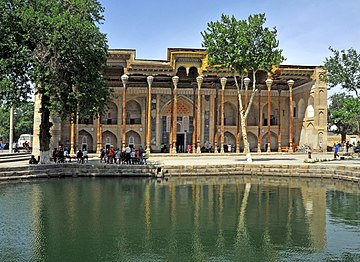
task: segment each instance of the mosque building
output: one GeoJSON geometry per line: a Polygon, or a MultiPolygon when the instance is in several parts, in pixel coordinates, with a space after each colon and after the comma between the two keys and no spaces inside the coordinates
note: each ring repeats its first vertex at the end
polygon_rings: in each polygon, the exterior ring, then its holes
{"type": "MultiPolygon", "coordinates": [[[[107,67],[105,74],[109,88],[113,90],[112,98],[105,113],[95,119],[83,119],[80,114],[76,121],[64,120],[53,117],[52,140],[52,149],[61,143],[70,148],[85,148],[90,152],[97,152],[112,145],[116,148],[124,148],[127,144],[136,148],[140,146],[152,152],[167,152],[174,154],[189,151],[194,153],[207,152],[242,152],[244,148],[240,124],[238,94],[232,74],[225,70],[219,70],[208,65],[208,57],[205,49],[181,48],[168,48],[166,60],[156,60],[136,59],[136,50],[126,49],[111,49],[108,54],[107,67]]],[[[259,91],[255,95],[247,120],[247,135],[251,152],[291,152],[307,146],[316,149],[327,146],[327,83],[322,80],[323,68],[315,66],[281,65],[271,81],[267,80],[269,74],[260,70],[256,75],[256,87],[259,91]]],[[[243,104],[248,104],[252,91],[252,77],[250,73],[246,83],[248,91],[244,88],[241,92],[243,104]]],[[[34,125],[34,155],[39,148],[38,134],[40,128],[34,125]]],[[[39,105],[39,101],[35,101],[35,113],[39,105]]]]}

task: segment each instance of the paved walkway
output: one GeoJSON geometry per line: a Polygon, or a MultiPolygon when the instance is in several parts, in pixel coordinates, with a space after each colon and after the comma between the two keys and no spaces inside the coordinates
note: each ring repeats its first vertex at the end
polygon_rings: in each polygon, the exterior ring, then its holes
{"type": "MultiPolygon", "coordinates": [[[[194,154],[183,154],[179,154],[174,156],[167,154],[152,154],[149,161],[165,165],[199,165],[222,164],[226,165],[233,164],[246,163],[245,155],[232,153],[222,155],[208,154],[195,155],[194,154]]],[[[253,164],[304,164],[304,160],[308,158],[305,153],[269,153],[271,154],[263,153],[260,154],[252,153],[253,164]]],[[[313,163],[316,165],[337,165],[341,166],[348,165],[360,165],[360,159],[358,155],[356,158],[350,159],[321,162],[313,163]]],[[[334,155],[331,152],[327,153],[312,153],[312,159],[325,159],[332,160],[334,155]]],[[[28,165],[28,161],[21,161],[17,162],[0,163],[0,167],[15,167],[28,165]]],[[[89,164],[100,164],[98,156],[90,154],[89,164]]]]}

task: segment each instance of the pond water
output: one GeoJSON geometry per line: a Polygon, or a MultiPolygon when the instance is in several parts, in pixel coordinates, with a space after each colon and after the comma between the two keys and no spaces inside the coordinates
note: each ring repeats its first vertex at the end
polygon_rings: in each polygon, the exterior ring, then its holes
{"type": "Polygon", "coordinates": [[[360,261],[360,192],[359,185],[321,180],[298,180],[267,178],[206,177],[185,179],[171,178],[167,181],[160,182],[150,179],[87,178],[36,180],[26,182],[0,184],[0,261],[360,261]]]}

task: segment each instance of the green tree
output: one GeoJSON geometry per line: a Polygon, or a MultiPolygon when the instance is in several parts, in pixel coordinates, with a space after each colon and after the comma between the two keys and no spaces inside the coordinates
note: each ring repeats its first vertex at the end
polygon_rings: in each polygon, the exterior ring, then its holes
{"type": "MultiPolygon", "coordinates": [[[[21,134],[33,134],[34,107],[34,103],[31,101],[25,101],[18,106],[14,108],[14,141],[18,141],[17,140],[21,134]]],[[[5,106],[0,106],[0,136],[3,140],[3,142],[8,141],[9,137],[10,129],[10,112],[9,108],[5,106]]]]}
{"type": "Polygon", "coordinates": [[[359,99],[360,97],[360,56],[355,49],[351,48],[347,50],[343,50],[339,51],[329,47],[329,48],[333,55],[325,59],[324,67],[327,71],[326,77],[330,87],[331,88],[339,85],[345,90],[350,92],[354,92],[359,99]]]}
{"type": "Polygon", "coordinates": [[[232,73],[237,89],[241,122],[242,135],[244,143],[244,152],[249,162],[252,162],[247,138],[246,121],[255,95],[257,91],[256,86],[256,74],[260,69],[270,73],[273,66],[277,66],[285,59],[282,55],[282,50],[278,49],[279,43],[277,39],[277,32],[276,28],[270,29],[264,26],[266,19],[265,14],[256,14],[248,17],[248,20],[238,20],[233,16],[222,15],[220,21],[213,22],[209,22],[206,30],[201,33],[203,37],[203,41],[202,45],[206,48],[209,56],[209,64],[215,66],[229,70],[232,73]],[[243,106],[242,98],[243,82],[244,78],[250,71],[252,74],[252,90],[248,105],[243,106]],[[240,75],[240,86],[237,80],[240,75]]]}
{"type": "Polygon", "coordinates": [[[16,46],[11,45],[11,41],[4,44],[0,52],[9,55],[2,57],[0,68],[5,68],[1,71],[2,77],[10,79],[1,85],[0,93],[3,99],[12,104],[21,95],[27,94],[32,83],[36,83],[36,92],[40,97],[41,101],[40,148],[42,161],[47,162],[49,158],[50,130],[52,124],[50,120],[50,112],[57,112],[63,119],[76,113],[79,104],[83,115],[94,116],[103,111],[110,93],[102,74],[106,64],[107,48],[106,36],[99,31],[98,24],[103,21],[103,8],[97,0],[55,0],[51,1],[45,0],[14,0],[8,1],[0,0],[4,11],[1,11],[1,19],[5,22],[3,27],[0,31],[2,39],[12,37],[16,40],[16,46]],[[14,86],[14,79],[18,75],[16,69],[15,57],[11,53],[18,49],[25,50],[21,55],[23,62],[23,72],[31,80],[30,85],[26,78],[21,78],[18,84],[14,86]],[[11,30],[11,21],[16,21],[18,25],[15,30],[11,30]]]}
{"type": "Polygon", "coordinates": [[[336,126],[336,130],[333,131],[336,133],[341,134],[342,141],[346,141],[346,134],[350,133],[353,134],[360,134],[360,100],[357,98],[347,94],[343,93],[338,93],[340,94],[335,94],[330,97],[330,101],[328,118],[328,122],[329,126],[336,126]]]}

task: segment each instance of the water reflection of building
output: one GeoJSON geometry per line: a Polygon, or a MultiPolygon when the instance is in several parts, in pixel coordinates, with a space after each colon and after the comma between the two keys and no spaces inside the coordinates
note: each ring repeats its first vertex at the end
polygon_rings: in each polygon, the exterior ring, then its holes
{"type": "Polygon", "coordinates": [[[34,223],[31,230],[37,238],[34,249],[50,260],[61,257],[76,260],[100,260],[106,253],[109,260],[145,260],[148,255],[170,261],[179,260],[194,260],[198,258],[208,260],[220,258],[229,259],[229,253],[234,257],[256,258],[260,261],[276,260],[284,250],[306,250],[323,252],[326,246],[326,192],[330,196],[328,201],[336,203],[333,214],[342,217],[358,207],[359,186],[355,186],[350,190],[349,183],[341,183],[349,193],[331,194],[328,191],[339,185],[333,181],[279,178],[230,177],[232,178],[210,177],[202,180],[173,178],[166,183],[155,183],[150,180],[93,180],[87,179],[47,183],[45,187],[39,186],[32,193],[34,223]]]}
{"type": "MultiPolygon", "coordinates": [[[[191,145],[194,152],[198,152],[198,147],[206,146],[225,147],[231,144],[234,151],[244,150],[239,125],[237,93],[232,76],[225,71],[217,72],[208,66],[208,59],[204,49],[169,48],[167,60],[151,60],[137,59],[135,50],[109,50],[106,75],[109,88],[114,89],[114,94],[106,112],[97,119],[85,119],[80,115],[78,126],[68,120],[63,122],[54,117],[53,138],[53,147],[59,142],[69,146],[85,147],[90,151],[99,151],[101,147],[113,145],[119,147],[125,144],[151,146],[152,150],[160,151],[163,144],[181,151],[186,151],[187,145],[191,145]],[[227,83],[222,93],[220,77],[227,77],[227,83]],[[178,80],[174,80],[173,76],[179,76],[178,80]],[[224,107],[224,114],[220,113],[224,107]],[[203,75],[202,79],[196,78],[203,75]],[[221,124],[223,120],[224,129],[221,124]]],[[[326,131],[327,121],[327,85],[319,79],[322,71],[319,67],[309,66],[282,65],[269,90],[265,83],[267,75],[264,71],[257,74],[257,88],[262,89],[256,96],[249,114],[247,125],[249,143],[252,151],[265,151],[269,142],[272,151],[286,150],[291,144],[298,145],[308,144],[317,149],[321,140],[326,147],[327,135],[326,131]],[[291,88],[288,83],[290,79],[295,81],[291,88]]],[[[244,102],[248,100],[252,92],[243,91],[244,102]]],[[[35,115],[34,133],[39,133],[37,119],[35,115]]],[[[35,155],[38,142],[35,138],[35,155]]]]}

